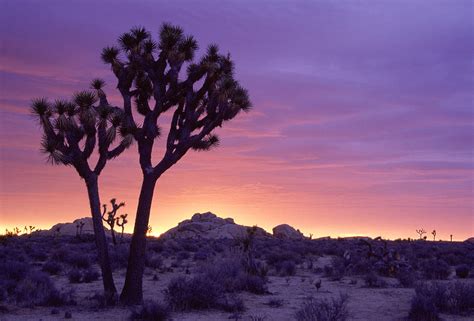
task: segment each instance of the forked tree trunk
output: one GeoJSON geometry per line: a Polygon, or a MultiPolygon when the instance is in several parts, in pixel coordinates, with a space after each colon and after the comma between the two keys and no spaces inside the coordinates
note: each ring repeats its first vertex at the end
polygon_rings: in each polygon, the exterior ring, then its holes
{"type": "Polygon", "coordinates": [[[128,305],[134,305],[142,303],[143,301],[142,281],[145,264],[146,246],[146,235],[148,227],[152,201],[157,178],[150,175],[145,175],[143,179],[138,205],[134,230],[131,242],[127,271],[124,287],[120,299],[123,304],[128,305]]]}
{"type": "Polygon", "coordinates": [[[96,246],[97,246],[99,263],[101,268],[105,299],[108,305],[112,305],[116,303],[117,297],[117,292],[114,283],[108,249],[108,244],[102,222],[102,218],[100,208],[100,201],[98,187],[98,178],[96,175],[92,175],[86,179],[86,184],[89,198],[94,231],[96,246]]]}

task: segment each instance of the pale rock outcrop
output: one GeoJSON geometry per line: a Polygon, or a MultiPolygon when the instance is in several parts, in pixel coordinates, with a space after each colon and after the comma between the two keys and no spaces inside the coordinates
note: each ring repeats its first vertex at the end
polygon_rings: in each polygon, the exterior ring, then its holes
{"type": "MultiPolygon", "coordinates": [[[[166,238],[177,238],[184,239],[188,238],[193,239],[232,239],[245,237],[248,227],[236,224],[232,218],[221,218],[210,212],[204,213],[197,213],[193,215],[191,219],[185,220],[181,222],[175,227],[162,234],[161,237],[166,238]]],[[[257,228],[256,237],[270,236],[267,232],[260,228],[257,228]]]]}
{"type": "MultiPolygon", "coordinates": [[[[89,234],[94,234],[92,218],[90,217],[81,218],[77,219],[72,222],[64,223],[58,223],[53,226],[48,230],[42,230],[37,232],[37,234],[44,235],[71,235],[75,236],[77,232],[77,225],[81,222],[85,223],[82,229],[82,235],[89,234]]],[[[105,231],[107,229],[104,227],[105,231]]]]}
{"type": "Polygon", "coordinates": [[[298,230],[294,229],[294,228],[287,224],[280,224],[282,225],[275,226],[273,229],[273,236],[277,238],[284,239],[303,239],[304,235],[298,230]]]}

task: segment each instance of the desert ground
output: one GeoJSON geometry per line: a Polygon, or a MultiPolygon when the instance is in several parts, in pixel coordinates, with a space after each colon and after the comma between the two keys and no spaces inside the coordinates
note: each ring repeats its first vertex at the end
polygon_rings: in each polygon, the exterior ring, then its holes
{"type": "MultiPolygon", "coordinates": [[[[104,306],[99,268],[95,263],[96,259],[94,237],[88,234],[77,236],[34,233],[27,235],[2,237],[0,248],[0,320],[154,320],[298,320],[436,320],[437,315],[444,320],[474,320],[474,243],[418,240],[404,240],[386,241],[381,239],[355,238],[338,239],[278,238],[271,235],[253,236],[246,251],[242,245],[246,237],[230,239],[180,238],[175,229],[173,234],[159,238],[149,237],[144,285],[145,307],[104,306]],[[246,268],[250,259],[254,268],[246,268]]],[[[125,236],[115,245],[109,244],[117,290],[121,289],[124,282],[128,253],[129,238],[125,236]]]]}

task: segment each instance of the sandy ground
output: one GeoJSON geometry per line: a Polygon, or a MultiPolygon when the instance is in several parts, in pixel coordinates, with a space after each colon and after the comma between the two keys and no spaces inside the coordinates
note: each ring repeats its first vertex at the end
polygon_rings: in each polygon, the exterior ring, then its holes
{"type": "MultiPolygon", "coordinates": [[[[257,295],[246,293],[241,294],[247,308],[240,320],[251,320],[282,321],[295,320],[295,313],[305,299],[311,296],[318,298],[328,298],[335,297],[344,292],[349,295],[348,307],[350,314],[349,320],[360,321],[377,321],[402,320],[407,316],[414,290],[395,287],[376,289],[364,287],[364,281],[356,277],[344,278],[339,281],[332,281],[299,268],[297,275],[290,277],[282,277],[270,276],[268,286],[270,294],[266,295],[257,295]],[[269,307],[266,303],[272,299],[279,299],[283,301],[283,306],[276,308],[269,307]],[[315,286],[314,282],[322,279],[322,288],[318,291],[315,286]]],[[[51,315],[52,307],[28,309],[9,306],[10,311],[6,314],[0,314],[0,321],[8,321],[23,320],[28,321],[65,320],[64,315],[67,310],[73,314],[71,320],[83,321],[98,320],[127,320],[130,313],[130,309],[121,307],[109,308],[94,308],[94,301],[88,299],[96,293],[100,293],[102,285],[100,280],[87,284],[79,284],[71,285],[64,276],[53,278],[60,289],[74,287],[78,303],[76,306],[58,308],[59,314],[51,315]]],[[[185,273],[179,268],[173,272],[159,273],[157,281],[153,281],[154,272],[148,269],[144,278],[144,295],[146,299],[162,301],[164,297],[163,291],[170,280],[174,277],[185,273]]],[[[209,320],[213,321],[222,320],[229,320],[231,313],[216,311],[197,311],[199,312],[173,313],[173,320],[200,321],[209,320]]],[[[443,320],[474,321],[473,317],[462,317],[442,314],[443,320]]],[[[115,273],[117,289],[121,289],[126,271],[122,270],[115,273]]],[[[328,258],[324,257],[318,259],[318,265],[322,266],[326,264],[328,258]]],[[[391,279],[386,279],[390,284],[395,282],[391,279]]]]}

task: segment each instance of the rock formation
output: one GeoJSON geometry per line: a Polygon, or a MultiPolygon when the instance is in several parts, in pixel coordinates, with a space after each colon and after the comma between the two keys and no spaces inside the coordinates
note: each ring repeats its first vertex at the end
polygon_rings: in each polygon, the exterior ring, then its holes
{"type": "MultiPolygon", "coordinates": [[[[240,225],[236,224],[232,218],[221,218],[210,212],[200,214],[200,213],[194,214],[191,219],[185,220],[181,222],[175,227],[162,234],[162,238],[195,238],[212,239],[239,238],[245,236],[247,232],[247,226],[240,225]]],[[[258,237],[271,236],[265,230],[258,228],[256,236],[258,237]]]]}
{"type": "Polygon", "coordinates": [[[282,224],[273,228],[273,236],[282,239],[303,239],[304,235],[298,230],[294,229],[294,228],[287,224],[282,224]]]}

